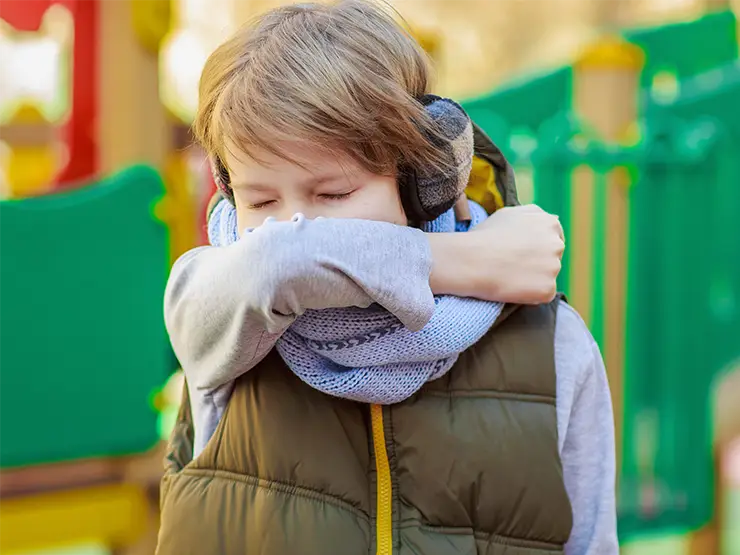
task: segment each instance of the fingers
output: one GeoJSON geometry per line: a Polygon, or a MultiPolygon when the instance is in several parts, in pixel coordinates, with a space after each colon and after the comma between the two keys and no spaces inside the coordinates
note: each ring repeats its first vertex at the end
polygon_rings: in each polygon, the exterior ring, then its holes
{"type": "Polygon", "coordinates": [[[528,204],[524,205],[521,205],[518,207],[521,211],[526,212],[545,212],[538,205],[534,204],[528,204]]]}
{"type": "Polygon", "coordinates": [[[552,230],[556,233],[560,240],[559,252],[562,257],[565,247],[565,240],[564,231],[558,215],[548,213],[535,205],[527,205],[527,207],[531,213],[537,213],[546,215],[550,220],[550,225],[552,226],[552,230]]]}
{"type": "Polygon", "coordinates": [[[559,238],[556,243],[554,248],[555,252],[558,257],[559,260],[561,260],[563,256],[565,248],[565,243],[563,239],[559,238]]]}
{"type": "Polygon", "coordinates": [[[564,231],[560,222],[559,217],[555,216],[556,219],[557,231],[560,242],[558,246],[558,251],[561,258],[565,249],[565,240],[564,231]]]}

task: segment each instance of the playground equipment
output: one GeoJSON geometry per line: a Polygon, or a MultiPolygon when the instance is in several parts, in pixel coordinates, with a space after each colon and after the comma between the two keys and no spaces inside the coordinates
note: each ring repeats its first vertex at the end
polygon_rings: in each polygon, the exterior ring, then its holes
{"type": "MultiPolygon", "coordinates": [[[[157,442],[157,416],[145,402],[175,368],[161,328],[161,294],[167,267],[167,230],[171,259],[204,239],[203,205],[214,187],[202,152],[189,146],[199,62],[239,19],[207,2],[63,0],[0,0],[0,42],[17,51],[54,38],[59,58],[47,58],[49,87],[30,95],[32,84],[10,73],[15,93],[0,96],[0,136],[9,146],[1,152],[11,197],[88,184],[78,192],[0,205],[2,328],[0,411],[1,552],[93,539],[105,549],[130,543],[146,527],[147,491],[130,471],[131,458],[157,442]],[[103,216],[92,225],[139,236],[151,250],[143,257],[119,236],[92,239],[82,250],[78,217],[92,207],[103,216]],[[94,184],[88,177],[123,167],[142,159],[163,170],[165,185],[150,171],[139,167],[94,184]],[[108,298],[106,286],[138,288],[136,298],[108,298]],[[29,406],[29,400],[54,417],[54,424],[29,406]],[[127,347],[135,340],[149,346],[142,352],[127,347]],[[62,380],[72,372],[83,386],[62,380]],[[126,415],[125,425],[113,424],[113,416],[126,415]],[[165,190],[168,204],[156,202],[165,190]],[[34,252],[50,253],[37,261],[34,252]],[[116,386],[116,397],[104,395],[116,386]]],[[[697,530],[710,519],[714,509],[709,389],[722,368],[737,366],[738,301],[740,229],[732,211],[740,199],[734,188],[740,174],[733,148],[740,139],[740,72],[735,15],[725,9],[690,22],[623,32],[574,64],[503,88],[464,104],[472,116],[501,146],[518,169],[522,199],[534,200],[560,215],[569,238],[561,285],[592,327],[609,365],[620,439],[620,532],[625,541],[654,530],[697,530]]],[[[179,389],[176,376],[154,402],[165,408],[179,389]]],[[[445,39],[431,31],[420,38],[433,52],[445,39]]],[[[253,10],[252,3],[239,3],[240,10],[253,10]]],[[[168,428],[165,409],[159,427],[168,428]]]]}
{"type": "Polygon", "coordinates": [[[195,145],[189,132],[197,107],[197,91],[200,74],[208,54],[235,26],[228,10],[214,10],[211,4],[200,2],[173,2],[167,29],[159,45],[157,55],[159,59],[159,100],[168,114],[171,137],[171,148],[166,158],[165,167],[169,196],[176,201],[172,204],[174,211],[167,216],[173,229],[172,257],[175,258],[194,245],[206,243],[205,209],[209,198],[216,189],[205,154],[199,146],[195,145]]]}
{"type": "Polygon", "coordinates": [[[0,341],[0,364],[3,386],[0,390],[0,462],[3,502],[0,511],[0,553],[90,541],[117,548],[134,541],[148,523],[147,484],[126,479],[135,456],[146,452],[158,442],[157,415],[149,403],[153,393],[164,383],[175,367],[161,315],[161,302],[168,269],[168,229],[152,215],[165,190],[158,173],[146,167],[132,167],[101,181],[66,193],[0,203],[0,293],[2,337],[0,341]]]}
{"type": "Polygon", "coordinates": [[[18,31],[5,21],[0,20],[0,41],[4,51],[16,61],[7,71],[0,107],[0,136],[5,145],[3,159],[5,188],[3,198],[16,198],[41,194],[51,190],[59,173],[67,162],[68,148],[66,144],[63,121],[69,110],[69,92],[66,84],[69,80],[69,62],[71,49],[73,22],[71,14],[63,6],[55,6],[45,12],[38,32],[18,31]],[[36,66],[36,72],[16,70],[30,65],[36,66]]]}
{"type": "MultiPolygon", "coordinates": [[[[640,77],[643,93],[642,106],[648,110],[652,98],[659,102],[670,97],[680,83],[686,79],[734,62],[738,58],[737,21],[733,11],[727,10],[708,14],[698,20],[651,28],[624,31],[623,38],[645,52],[645,62],[640,77]]],[[[565,66],[528,78],[523,78],[501,87],[490,94],[464,102],[464,106],[468,112],[506,152],[515,161],[526,155],[527,148],[517,148],[521,135],[536,135],[541,126],[560,114],[571,105],[574,75],[572,66],[565,66]]]]}
{"type": "MultiPolygon", "coordinates": [[[[49,161],[48,155],[44,172],[27,174],[27,164],[9,163],[12,170],[5,178],[10,184],[10,196],[23,196],[12,191],[20,193],[41,192],[60,183],[73,183],[96,174],[98,161],[94,134],[90,132],[91,122],[95,122],[97,114],[97,50],[96,45],[98,0],[0,0],[2,20],[0,27],[0,39],[7,57],[16,63],[3,65],[3,94],[0,98],[0,123],[5,131],[11,131],[11,157],[15,143],[23,149],[36,148],[49,142],[38,134],[38,127],[59,127],[62,153],[49,161]],[[15,113],[28,101],[44,118],[13,117],[15,113]],[[50,184],[41,179],[49,173],[54,176],[50,184]],[[28,67],[34,67],[35,71],[29,72],[28,67]]],[[[19,155],[24,160],[28,152],[19,155]]]]}
{"type": "MultiPolygon", "coordinates": [[[[135,163],[146,163],[163,170],[170,200],[168,212],[160,214],[172,229],[171,260],[206,238],[197,217],[210,191],[210,175],[202,156],[188,148],[190,141],[186,131],[190,121],[182,121],[172,102],[160,103],[159,88],[165,87],[158,61],[160,46],[179,16],[172,0],[138,0],[134,2],[101,2],[97,0],[0,0],[0,47],[14,63],[3,67],[0,97],[0,186],[3,198],[24,198],[75,185],[135,163]]],[[[193,65],[190,59],[190,65],[182,64],[175,69],[179,72],[193,65]]]]}
{"type": "MultiPolygon", "coordinates": [[[[584,54],[576,63],[464,104],[470,113],[502,146],[523,175],[532,177],[534,201],[561,217],[569,245],[559,283],[591,328],[604,353],[613,394],[620,451],[619,505],[620,537],[625,541],[656,531],[691,531],[703,528],[715,515],[711,402],[717,375],[740,361],[740,306],[740,224],[734,210],[740,203],[740,164],[735,153],[740,142],[740,63],[737,58],[736,18],[728,10],[690,22],[659,28],[625,32],[622,38],[612,36],[584,54]]],[[[693,547],[696,553],[707,553],[703,547],[693,547]]]]}

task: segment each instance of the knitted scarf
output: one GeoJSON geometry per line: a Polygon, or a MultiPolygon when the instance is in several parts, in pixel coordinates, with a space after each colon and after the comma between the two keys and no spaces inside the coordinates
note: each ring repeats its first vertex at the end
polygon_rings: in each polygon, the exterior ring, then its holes
{"type": "MultiPolygon", "coordinates": [[[[353,307],[337,309],[308,310],[295,321],[276,342],[277,351],[290,369],[309,386],[330,395],[366,403],[391,404],[405,400],[422,388],[425,383],[443,376],[455,363],[460,353],[474,344],[491,328],[502,309],[503,304],[450,296],[435,297],[436,308],[432,318],[422,330],[411,333],[393,314],[376,304],[364,309],[353,307]]],[[[210,243],[215,246],[226,246],[239,240],[235,207],[223,199],[211,213],[208,226],[210,243]]],[[[478,205],[470,201],[471,222],[457,223],[453,208],[435,220],[422,225],[422,230],[428,232],[464,232],[486,218],[486,212],[478,205]]]]}

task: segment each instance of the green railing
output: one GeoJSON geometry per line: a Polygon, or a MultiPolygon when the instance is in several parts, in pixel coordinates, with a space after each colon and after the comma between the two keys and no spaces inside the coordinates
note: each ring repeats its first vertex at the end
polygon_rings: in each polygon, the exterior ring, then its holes
{"type": "Polygon", "coordinates": [[[84,458],[141,453],[157,442],[157,415],[151,405],[151,393],[165,382],[175,365],[163,323],[162,300],[168,269],[168,231],[152,214],[153,205],[165,194],[160,176],[150,168],[134,167],[75,191],[38,198],[0,202],[0,327],[2,331],[0,342],[0,467],[5,468],[84,458]]]}
{"type": "MultiPolygon", "coordinates": [[[[732,10],[708,14],[695,20],[656,27],[623,31],[623,36],[630,42],[642,48],[645,54],[645,65],[640,76],[646,99],[642,106],[648,105],[652,96],[665,96],[660,89],[676,89],[684,86],[683,82],[703,73],[711,78],[710,71],[733,63],[738,59],[737,20],[732,10]]],[[[573,71],[571,66],[564,66],[532,76],[520,78],[480,97],[462,103],[473,119],[502,147],[507,156],[517,157],[516,151],[508,149],[508,137],[513,133],[538,133],[541,126],[562,112],[571,108],[573,71]]],[[[671,101],[675,92],[669,90],[667,96],[671,101]]]]}
{"type": "Polygon", "coordinates": [[[565,257],[561,285],[566,293],[573,293],[576,268],[572,263],[573,250],[590,243],[589,313],[584,315],[603,350],[621,349],[624,368],[622,470],[620,480],[620,533],[624,538],[642,531],[672,528],[695,529],[709,521],[713,510],[713,461],[711,422],[712,385],[718,373],[740,358],[740,222],[736,212],[740,204],[740,159],[735,153],[739,136],[717,119],[706,117],[688,122],[665,115],[651,119],[644,127],[642,141],[634,148],[611,147],[588,139],[576,121],[564,117],[552,121],[533,157],[536,202],[560,216],[571,252],[565,257]],[[620,302],[624,311],[623,345],[614,345],[605,330],[611,317],[605,308],[610,299],[608,272],[626,272],[626,290],[620,302]],[[628,224],[622,229],[613,218],[608,187],[627,187],[628,224]],[[627,233],[626,268],[614,266],[611,238],[614,233],[627,233]],[[574,173],[579,168],[589,174],[590,194],[574,187],[574,173]],[[588,242],[574,235],[578,218],[590,221],[588,242]],[[623,171],[628,179],[616,183],[612,177],[615,171],[623,171]]]}
{"type": "MultiPolygon", "coordinates": [[[[572,75],[572,68],[568,66],[535,76],[531,76],[508,84],[485,96],[464,102],[463,106],[469,114],[486,132],[495,142],[505,144],[511,131],[536,131],[542,123],[570,106],[572,75]]],[[[508,156],[512,152],[504,152],[508,156]]]]}
{"type": "Polygon", "coordinates": [[[687,119],[708,116],[721,120],[724,126],[732,133],[740,133],[740,64],[740,60],[735,60],[727,64],[712,69],[680,82],[676,95],[667,102],[656,100],[647,103],[646,112],[647,116],[677,117],[687,119]]]}
{"type": "Polygon", "coordinates": [[[623,414],[623,458],[620,482],[620,533],[623,537],[659,529],[695,529],[708,522],[713,512],[712,385],[718,373],[740,359],[740,218],[736,213],[740,207],[740,68],[738,58],[737,19],[731,10],[706,15],[696,20],[652,28],[627,30],[622,35],[646,54],[641,79],[642,140],[632,149],[598,144],[571,114],[573,67],[567,66],[517,81],[463,104],[474,120],[496,141],[516,168],[522,200],[533,200],[560,216],[570,248],[566,250],[559,282],[562,291],[583,297],[583,283],[587,284],[586,318],[597,341],[606,350],[622,349],[620,360],[624,367],[623,414]],[[607,284],[613,283],[615,233],[626,234],[625,276],[623,345],[609,345],[616,335],[606,333],[615,302],[607,284]],[[627,224],[622,228],[614,219],[614,187],[626,187],[627,224]],[[588,265],[576,264],[573,249],[586,244],[588,265]],[[573,238],[574,228],[589,236],[573,238]],[[615,180],[614,171],[624,174],[615,180]]]}
{"type": "Polygon", "coordinates": [[[722,11],[708,14],[695,20],[648,28],[627,30],[623,34],[628,41],[640,47],[645,52],[645,65],[642,76],[644,88],[649,88],[655,75],[661,72],[669,72],[679,81],[686,79],[732,62],[738,58],[737,19],[732,11],[722,11]]]}

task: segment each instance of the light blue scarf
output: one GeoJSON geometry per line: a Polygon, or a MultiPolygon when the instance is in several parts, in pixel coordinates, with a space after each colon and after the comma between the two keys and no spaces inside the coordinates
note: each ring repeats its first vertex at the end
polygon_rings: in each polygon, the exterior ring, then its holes
{"type": "MultiPolygon", "coordinates": [[[[425,383],[443,376],[454,364],[460,354],[474,344],[491,328],[502,309],[503,304],[450,296],[435,297],[436,308],[433,317],[422,330],[413,333],[404,327],[394,315],[378,305],[363,309],[354,307],[337,309],[308,310],[293,323],[277,342],[276,348],[288,367],[309,386],[330,395],[367,403],[392,404],[405,400],[422,388],[425,383]]],[[[226,246],[239,240],[235,208],[224,199],[216,206],[209,219],[208,231],[211,245],[226,246]]],[[[472,219],[470,223],[457,223],[453,208],[421,228],[427,232],[464,232],[487,217],[485,210],[471,201],[470,208],[472,219]]]]}

